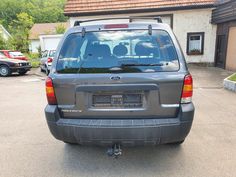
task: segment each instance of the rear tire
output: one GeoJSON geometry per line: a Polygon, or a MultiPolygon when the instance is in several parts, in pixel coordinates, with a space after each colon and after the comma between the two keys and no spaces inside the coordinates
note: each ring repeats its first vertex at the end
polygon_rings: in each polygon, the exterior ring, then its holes
{"type": "Polygon", "coordinates": [[[10,75],[11,73],[10,68],[8,66],[4,65],[3,65],[1,66],[0,67],[0,76],[6,77],[10,75]]]}
{"type": "Polygon", "coordinates": [[[167,144],[169,145],[178,146],[182,144],[185,140],[186,139],[183,140],[170,143],[167,144]]]}
{"type": "Polygon", "coordinates": [[[45,71],[47,76],[48,76],[50,72],[46,66],[46,70],[45,71]]]}

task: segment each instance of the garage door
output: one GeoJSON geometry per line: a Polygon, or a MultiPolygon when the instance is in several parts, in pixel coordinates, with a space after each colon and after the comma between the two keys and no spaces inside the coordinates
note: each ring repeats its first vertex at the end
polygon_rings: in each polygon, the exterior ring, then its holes
{"type": "Polygon", "coordinates": [[[45,50],[56,50],[59,43],[61,39],[61,37],[52,37],[46,38],[45,36],[44,41],[45,50]]]}
{"type": "Polygon", "coordinates": [[[228,47],[227,51],[226,64],[226,69],[229,70],[236,71],[236,27],[230,27],[228,41],[228,47]]]}

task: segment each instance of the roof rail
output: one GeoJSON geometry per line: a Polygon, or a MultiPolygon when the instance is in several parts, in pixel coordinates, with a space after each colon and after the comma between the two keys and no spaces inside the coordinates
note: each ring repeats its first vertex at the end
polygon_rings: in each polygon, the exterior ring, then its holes
{"type": "Polygon", "coordinates": [[[159,23],[162,23],[162,20],[160,16],[156,17],[139,17],[135,16],[137,17],[122,17],[106,18],[95,19],[80,21],[76,21],[74,22],[74,26],[80,26],[81,23],[90,22],[105,20],[117,20],[122,19],[120,20],[124,19],[128,19],[129,21],[130,22],[131,22],[136,19],[145,20],[149,19],[150,20],[156,20],[158,24],[159,23]]]}

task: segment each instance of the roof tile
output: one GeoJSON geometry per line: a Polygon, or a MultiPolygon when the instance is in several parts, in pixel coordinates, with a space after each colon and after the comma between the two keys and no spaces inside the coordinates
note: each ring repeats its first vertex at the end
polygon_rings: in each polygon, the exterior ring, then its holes
{"type": "Polygon", "coordinates": [[[68,28],[69,26],[69,24],[67,23],[38,23],[34,24],[30,31],[30,34],[29,39],[38,39],[39,35],[52,34],[56,34],[56,28],[58,25],[62,25],[66,27],[64,28],[68,28]]]}
{"type": "Polygon", "coordinates": [[[213,3],[217,0],[67,0],[67,2],[65,6],[64,12],[66,15],[75,14],[91,13],[98,12],[106,12],[128,10],[148,9],[169,8],[174,7],[195,6],[204,5],[208,5],[215,4],[213,3]]]}

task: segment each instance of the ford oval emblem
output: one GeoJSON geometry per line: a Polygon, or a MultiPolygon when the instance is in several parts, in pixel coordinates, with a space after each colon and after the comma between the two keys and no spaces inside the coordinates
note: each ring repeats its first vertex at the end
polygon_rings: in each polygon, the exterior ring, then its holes
{"type": "Polygon", "coordinates": [[[122,78],[119,76],[113,76],[109,79],[116,81],[120,80],[122,78]]]}

